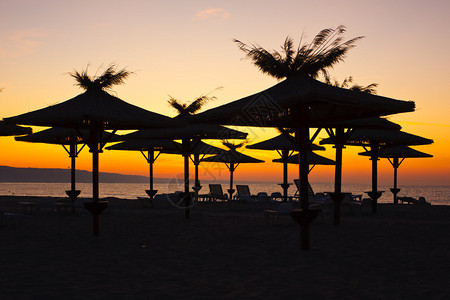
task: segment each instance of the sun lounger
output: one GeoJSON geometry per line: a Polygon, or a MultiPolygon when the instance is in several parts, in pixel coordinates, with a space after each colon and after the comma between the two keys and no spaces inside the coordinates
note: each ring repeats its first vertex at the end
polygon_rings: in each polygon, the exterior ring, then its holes
{"type": "Polygon", "coordinates": [[[283,195],[279,192],[273,192],[271,195],[272,202],[273,201],[283,201],[283,195]]]}
{"type": "Polygon", "coordinates": [[[223,190],[221,184],[209,184],[210,193],[207,195],[209,195],[209,199],[213,201],[222,200],[228,200],[228,194],[224,193],[223,194],[223,190]]]}
{"type": "Polygon", "coordinates": [[[254,198],[256,198],[256,195],[252,195],[250,192],[249,186],[247,185],[236,185],[237,193],[235,196],[236,199],[238,199],[243,196],[248,196],[254,198]]]}
{"type": "Polygon", "coordinates": [[[405,204],[423,205],[430,205],[430,203],[426,201],[424,197],[419,197],[419,199],[416,199],[412,197],[408,197],[404,196],[406,197],[397,197],[397,198],[401,203],[402,204],[407,203],[405,204]]]}

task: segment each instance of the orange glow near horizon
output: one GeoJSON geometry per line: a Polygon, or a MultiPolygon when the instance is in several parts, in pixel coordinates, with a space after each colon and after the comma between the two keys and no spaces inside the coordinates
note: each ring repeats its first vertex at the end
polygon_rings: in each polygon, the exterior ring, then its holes
{"type": "MultiPolygon", "coordinates": [[[[70,160],[65,150],[59,145],[19,142],[12,137],[1,137],[0,142],[2,153],[0,160],[0,165],[20,167],[47,168],[70,168],[70,160]]],[[[450,165],[450,156],[445,153],[434,153],[438,143],[433,145],[414,147],[416,149],[427,153],[434,154],[433,158],[414,158],[406,159],[399,168],[399,184],[407,185],[416,184],[439,185],[448,185],[450,178],[447,166],[450,165]]],[[[244,147],[238,150],[246,154],[265,161],[265,163],[249,164],[240,164],[234,174],[234,182],[256,181],[282,183],[282,163],[272,163],[272,159],[279,158],[279,154],[275,151],[253,150],[244,147]]],[[[115,151],[105,150],[100,155],[100,172],[121,173],[119,174],[149,176],[149,165],[139,151],[115,151]]],[[[371,163],[368,157],[361,157],[357,154],[365,150],[361,147],[355,147],[349,146],[343,150],[343,184],[362,183],[371,184],[371,163]]],[[[181,155],[175,155],[161,154],[154,165],[154,178],[183,178],[183,159],[181,155]]],[[[200,180],[229,180],[229,171],[225,165],[220,163],[201,163],[199,169],[200,180]]],[[[310,182],[334,183],[334,166],[318,166],[314,167],[310,175],[310,182]]],[[[391,184],[393,179],[393,168],[387,159],[380,159],[378,163],[379,184],[391,184]]],[[[92,158],[86,146],[79,155],[76,161],[76,168],[82,170],[92,170],[92,158]]],[[[251,133],[258,138],[250,138],[249,145],[277,135],[276,130],[252,128],[251,133]]],[[[335,150],[328,144],[325,151],[316,151],[321,155],[335,160],[335,150]]],[[[288,168],[289,172],[289,182],[298,177],[298,165],[290,164],[288,168]]],[[[190,162],[190,177],[194,177],[194,166],[190,162]]],[[[207,141],[216,146],[221,147],[220,141],[207,141]]],[[[322,132],[318,137],[325,137],[322,132]]],[[[35,126],[34,133],[39,129],[35,126]]]]}

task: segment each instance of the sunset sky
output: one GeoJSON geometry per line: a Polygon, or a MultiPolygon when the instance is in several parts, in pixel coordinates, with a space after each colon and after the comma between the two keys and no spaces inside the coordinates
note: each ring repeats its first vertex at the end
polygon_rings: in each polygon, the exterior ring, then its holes
{"type": "MultiPolygon", "coordinates": [[[[450,98],[448,92],[450,61],[450,23],[449,19],[450,1],[444,0],[319,1],[200,1],[102,0],[98,1],[16,0],[0,2],[0,89],[1,117],[10,117],[64,101],[82,93],[68,73],[89,67],[89,74],[101,73],[109,64],[114,63],[133,72],[124,85],[115,87],[113,94],[123,100],[151,111],[170,116],[177,115],[167,102],[169,95],[184,102],[188,102],[219,87],[224,87],[211,93],[218,98],[206,104],[204,110],[230,102],[260,91],[276,84],[277,80],[259,72],[233,42],[235,38],[247,43],[256,43],[267,49],[279,50],[286,37],[291,36],[297,44],[303,34],[303,42],[309,42],[320,30],[343,25],[347,26],[346,39],[365,35],[349,53],[345,61],[330,71],[331,76],[341,81],[351,75],[360,86],[378,82],[377,94],[395,99],[415,101],[417,111],[388,117],[392,121],[400,124],[404,131],[435,140],[433,145],[414,147],[418,150],[431,154],[434,158],[405,160],[399,170],[399,184],[450,185],[450,98]]],[[[59,146],[16,142],[13,137],[0,137],[0,165],[17,167],[70,168],[68,154],[59,146]]],[[[275,152],[243,149],[245,153],[271,163],[238,166],[234,179],[279,182],[283,166],[270,162],[279,155],[275,152]]],[[[148,166],[139,152],[106,151],[100,155],[100,171],[128,174],[148,175],[148,166]]],[[[348,147],[344,152],[343,183],[370,183],[370,160],[357,155],[363,148],[348,147]]],[[[182,174],[182,157],[162,154],[154,168],[156,177],[176,177],[182,174]]],[[[204,164],[200,175],[205,179],[228,179],[228,173],[224,166],[204,164]]],[[[333,167],[317,165],[311,174],[311,182],[333,182],[333,167]]],[[[390,184],[392,180],[392,166],[384,159],[379,162],[379,183],[390,184]]],[[[273,129],[251,129],[249,143],[261,141],[277,134],[273,129]]],[[[84,149],[77,162],[77,168],[91,171],[91,155],[84,149]]],[[[328,146],[326,151],[318,153],[334,160],[334,149],[328,146]]],[[[291,166],[290,179],[298,178],[298,170],[291,166]]],[[[45,128],[33,127],[34,132],[45,128]]]]}

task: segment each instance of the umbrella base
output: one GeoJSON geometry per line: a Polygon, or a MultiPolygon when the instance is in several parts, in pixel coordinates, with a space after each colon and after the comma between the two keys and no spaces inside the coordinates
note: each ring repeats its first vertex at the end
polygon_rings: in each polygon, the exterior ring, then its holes
{"type": "Polygon", "coordinates": [[[377,201],[381,196],[384,191],[370,191],[366,192],[371,199],[372,201],[372,213],[376,213],[377,207],[377,201]]]}
{"type": "Polygon", "coordinates": [[[232,199],[232,195],[235,191],[235,189],[227,189],[227,190],[229,194],[229,199],[232,199]]]}
{"type": "Polygon", "coordinates": [[[85,209],[89,211],[93,216],[93,235],[98,237],[99,233],[99,215],[106,209],[108,205],[108,201],[101,201],[97,202],[85,202],[84,205],[85,209]]]}
{"type": "Polygon", "coordinates": [[[80,190],[69,190],[65,191],[68,196],[71,200],[73,202],[75,201],[81,192],[80,190]]]}
{"type": "Polygon", "coordinates": [[[309,224],[318,216],[319,212],[318,210],[300,209],[294,209],[290,214],[291,217],[299,224],[300,228],[300,240],[301,250],[309,250],[310,247],[309,242],[309,224]]]}
{"type": "Polygon", "coordinates": [[[156,194],[157,194],[158,190],[145,190],[145,191],[149,197],[153,199],[156,194]]]}
{"type": "Polygon", "coordinates": [[[331,192],[327,194],[329,194],[334,203],[334,207],[333,212],[334,212],[333,223],[335,225],[339,225],[340,223],[341,207],[341,203],[347,194],[350,194],[348,193],[341,193],[335,192],[331,192]]]}
{"type": "Polygon", "coordinates": [[[390,191],[393,193],[394,197],[394,204],[398,204],[397,194],[399,193],[401,189],[399,188],[390,188],[390,191]]]}

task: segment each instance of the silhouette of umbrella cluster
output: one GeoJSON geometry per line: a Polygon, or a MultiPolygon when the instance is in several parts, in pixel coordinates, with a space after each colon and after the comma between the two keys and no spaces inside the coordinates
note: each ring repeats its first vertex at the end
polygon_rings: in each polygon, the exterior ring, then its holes
{"type": "MultiPolygon", "coordinates": [[[[372,212],[376,212],[377,208],[377,201],[384,191],[378,191],[377,184],[378,186],[377,171],[377,163],[380,152],[385,146],[404,145],[425,145],[433,143],[433,140],[425,138],[398,130],[378,129],[355,129],[346,139],[345,144],[352,146],[360,146],[370,148],[370,158],[372,162],[372,190],[367,192],[367,193],[372,200],[372,212]]],[[[333,144],[333,141],[329,138],[321,140],[319,144],[333,144]]]]}
{"type": "MultiPolygon", "coordinates": [[[[149,171],[150,189],[146,191],[151,199],[155,196],[157,192],[154,188],[153,167],[154,163],[161,153],[174,154],[182,154],[182,144],[176,142],[172,140],[156,139],[152,140],[130,140],[107,147],[104,149],[111,150],[117,150],[140,151],[148,163],[149,165],[149,171]]],[[[224,150],[207,144],[200,141],[191,141],[190,146],[191,160],[193,161],[195,168],[195,182],[199,184],[198,169],[200,161],[200,155],[215,154],[223,152],[224,150]]]]}
{"type": "Polygon", "coordinates": [[[213,162],[224,163],[230,171],[230,176],[229,187],[228,191],[230,199],[231,199],[234,192],[233,185],[233,178],[234,172],[238,166],[242,163],[263,163],[264,161],[254,158],[239,152],[234,149],[231,149],[227,151],[220,154],[202,159],[202,161],[207,162],[213,162]]]}
{"type": "Polygon", "coordinates": [[[283,81],[263,91],[216,108],[208,110],[192,117],[198,122],[227,125],[294,128],[299,154],[299,172],[301,205],[302,211],[297,214],[304,217],[297,218],[301,229],[301,248],[305,250],[309,249],[309,221],[313,219],[312,214],[308,210],[308,179],[309,165],[307,159],[307,154],[311,147],[309,128],[329,128],[337,126],[343,121],[353,119],[359,119],[413,111],[415,106],[414,102],[396,100],[384,97],[344,89],[328,85],[306,76],[297,75],[289,77],[283,81]],[[305,218],[306,222],[299,220],[305,218]]]}
{"type": "MultiPolygon", "coordinates": [[[[184,158],[184,193],[183,197],[185,206],[184,209],[186,218],[190,218],[190,206],[192,202],[189,188],[189,158],[192,153],[191,147],[194,143],[203,139],[246,139],[247,133],[242,132],[214,124],[191,124],[180,127],[148,129],[140,130],[123,136],[125,140],[151,140],[164,139],[181,140],[181,153],[184,158]]],[[[187,121],[189,118],[173,118],[176,120],[182,120],[187,121]]],[[[198,183],[198,177],[195,183],[198,183]]]]}
{"type": "Polygon", "coordinates": [[[84,128],[89,130],[89,137],[87,144],[92,154],[92,176],[93,194],[91,203],[85,203],[86,208],[93,214],[93,233],[95,237],[99,234],[99,215],[107,206],[106,202],[99,203],[99,174],[98,165],[99,155],[104,145],[102,134],[103,130],[110,129],[114,133],[118,130],[136,129],[173,126],[179,122],[168,117],[137,107],[109,94],[104,90],[114,85],[123,83],[123,79],[127,77],[129,73],[123,70],[115,72],[115,66],[110,66],[102,75],[93,79],[87,76],[86,72],[71,74],[78,80],[78,85],[87,91],[73,98],[57,104],[13,117],[4,118],[5,122],[11,124],[32,125],[39,126],[73,128],[80,130],[84,128]]]}
{"type": "MultiPolygon", "coordinates": [[[[402,162],[407,158],[429,158],[433,157],[432,155],[422,152],[416,150],[404,145],[398,146],[392,146],[384,147],[379,150],[378,157],[383,158],[387,158],[393,167],[394,171],[393,188],[390,189],[393,194],[393,198],[394,204],[398,203],[397,195],[400,191],[397,185],[397,181],[398,169],[402,162]]],[[[371,150],[365,152],[359,153],[359,155],[372,157],[372,151],[371,150]]]]}
{"type": "MultiPolygon", "coordinates": [[[[257,163],[262,161],[237,152],[235,148],[210,157],[201,157],[195,155],[212,154],[221,150],[196,151],[194,144],[204,139],[246,139],[246,133],[221,127],[227,125],[251,127],[266,127],[291,128],[295,136],[285,135],[247,147],[257,149],[273,149],[278,151],[284,164],[296,159],[299,167],[301,209],[293,212],[292,216],[300,225],[302,250],[309,249],[309,224],[315,216],[308,208],[308,175],[313,159],[327,164],[332,162],[313,154],[313,141],[324,127],[330,135],[331,143],[336,145],[335,193],[340,194],[341,179],[342,149],[344,144],[370,146],[372,161],[378,159],[380,146],[397,145],[403,136],[391,136],[391,141],[382,140],[374,133],[368,136],[361,134],[360,128],[375,126],[380,122],[386,125],[387,120],[368,120],[392,114],[414,111],[414,102],[397,100],[329,85],[313,78],[320,72],[326,74],[326,69],[339,61],[358,38],[342,43],[338,36],[346,29],[341,26],[333,30],[323,30],[310,46],[324,55],[315,65],[308,64],[310,56],[299,48],[296,55],[306,65],[288,66],[275,58],[275,65],[287,68],[287,73],[275,72],[278,79],[288,78],[265,90],[193,116],[190,108],[173,99],[171,103],[181,107],[180,117],[171,118],[139,108],[109,94],[105,90],[116,84],[121,84],[129,74],[126,70],[115,71],[113,66],[109,67],[102,76],[91,78],[85,72],[71,74],[86,91],[76,97],[61,103],[17,116],[3,119],[10,124],[73,128],[77,133],[85,129],[90,132],[84,140],[92,153],[93,196],[91,204],[87,205],[94,217],[94,235],[98,235],[98,215],[106,206],[98,200],[98,156],[108,139],[101,133],[109,129],[113,134],[118,130],[139,130],[124,136],[125,142],[107,148],[121,150],[140,150],[150,165],[150,190],[153,194],[153,164],[157,157],[154,152],[181,153],[184,157],[185,216],[189,218],[189,157],[193,154],[196,167],[200,161],[218,162],[225,163],[230,171],[230,197],[233,192],[233,172],[240,163],[257,163]],[[310,128],[318,129],[311,139],[310,128]],[[182,140],[181,146],[171,140],[182,140]],[[294,150],[298,155],[292,156],[294,150]]],[[[244,44],[236,40],[249,57],[261,50],[253,51],[244,44]]],[[[256,56],[252,58],[262,71],[271,73],[256,56]]],[[[192,107],[193,111],[209,98],[202,95],[192,107]]],[[[372,194],[377,193],[375,175],[372,190],[372,194]]],[[[403,145],[416,145],[409,140],[403,145]]],[[[196,187],[198,180],[198,168],[196,174],[196,187]]],[[[286,175],[283,184],[287,185],[286,175]]]]}
{"type": "MultiPolygon", "coordinates": [[[[288,163],[291,163],[292,155],[298,148],[296,145],[295,138],[286,132],[275,137],[261,142],[246,146],[246,148],[252,149],[269,150],[276,150],[281,158],[278,160],[272,160],[275,162],[279,162],[283,163],[283,183],[280,184],[283,190],[283,201],[287,202],[288,197],[287,193],[290,186],[288,182],[288,163]]],[[[325,150],[325,148],[311,143],[311,151],[320,150],[325,150]]]]}
{"type": "MultiPolygon", "coordinates": [[[[63,128],[55,127],[24,136],[15,137],[15,140],[36,143],[44,143],[61,145],[69,155],[71,159],[71,189],[65,192],[74,203],[81,191],[76,189],[76,158],[89,140],[90,138],[88,129],[82,129],[78,130],[69,128],[63,128]],[[78,149],[78,145],[82,144],[82,147],[78,149]],[[66,146],[70,146],[68,150],[66,146]]],[[[120,136],[104,131],[101,135],[101,140],[105,142],[116,142],[121,140],[120,136]]]]}

